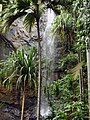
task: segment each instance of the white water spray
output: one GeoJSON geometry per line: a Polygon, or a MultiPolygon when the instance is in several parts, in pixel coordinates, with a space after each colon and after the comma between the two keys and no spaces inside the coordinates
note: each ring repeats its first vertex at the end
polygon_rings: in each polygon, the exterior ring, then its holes
{"type": "MultiPolygon", "coordinates": [[[[42,81],[43,86],[49,85],[52,78],[53,77],[52,73],[53,69],[52,71],[54,64],[53,66],[54,52],[54,39],[51,33],[51,29],[52,23],[54,19],[55,15],[54,11],[50,9],[48,9],[47,20],[47,24],[44,35],[43,46],[43,54],[45,57],[46,63],[46,67],[44,71],[44,77],[46,78],[43,78],[43,83],[42,81]],[[49,70],[48,66],[49,67],[50,67],[51,70],[49,70]],[[50,72],[50,75],[49,73],[50,72]]],[[[49,115],[51,112],[50,111],[51,109],[48,103],[48,100],[44,94],[42,94],[41,107],[41,115],[45,117],[49,115]]]]}

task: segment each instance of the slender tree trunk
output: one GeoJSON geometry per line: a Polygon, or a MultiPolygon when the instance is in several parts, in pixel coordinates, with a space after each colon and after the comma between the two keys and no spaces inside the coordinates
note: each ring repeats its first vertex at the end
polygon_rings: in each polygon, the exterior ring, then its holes
{"type": "MultiPolygon", "coordinates": [[[[83,96],[84,89],[83,82],[83,71],[81,66],[80,71],[80,76],[79,80],[80,90],[80,100],[82,100],[83,96]]],[[[80,49],[78,53],[79,59],[79,63],[82,62],[82,58],[81,51],[80,49]]]]}
{"type": "Polygon", "coordinates": [[[89,107],[88,105],[89,111],[89,120],[90,120],[90,48],[87,48],[86,53],[87,51],[87,67],[88,79],[88,101],[89,107]]]}
{"type": "Polygon", "coordinates": [[[83,98],[83,94],[84,90],[83,83],[83,71],[81,66],[80,73],[80,99],[82,102],[83,98]]]}
{"type": "Polygon", "coordinates": [[[20,88],[17,90],[18,92],[17,98],[18,102],[18,108],[20,111],[20,99],[21,93],[21,89],[20,88]]]}
{"type": "Polygon", "coordinates": [[[24,84],[22,94],[22,107],[21,116],[21,120],[24,120],[24,112],[25,100],[25,81],[24,84]]]}
{"type": "Polygon", "coordinates": [[[38,79],[38,94],[37,107],[37,120],[40,120],[40,114],[41,100],[41,84],[42,80],[41,75],[41,49],[40,36],[39,22],[39,5],[37,5],[37,15],[38,15],[36,19],[37,23],[37,27],[38,41],[38,46],[39,60],[39,66],[38,79]]]}

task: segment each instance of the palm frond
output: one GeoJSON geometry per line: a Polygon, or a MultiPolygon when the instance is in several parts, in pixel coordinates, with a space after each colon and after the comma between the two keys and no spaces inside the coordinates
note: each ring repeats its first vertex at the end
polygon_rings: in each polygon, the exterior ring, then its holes
{"type": "Polygon", "coordinates": [[[64,36],[63,32],[64,33],[65,32],[65,28],[69,29],[73,29],[73,23],[74,21],[71,15],[71,14],[68,13],[68,12],[61,10],[61,14],[55,17],[54,21],[52,25],[52,30],[53,34],[57,34],[57,33],[61,35],[62,35],[63,38],[64,36]]]}
{"type": "Polygon", "coordinates": [[[26,15],[26,12],[20,12],[15,15],[12,15],[5,18],[6,19],[3,24],[4,24],[2,28],[2,31],[5,32],[8,30],[11,25],[16,19],[25,15],[26,15]]]}
{"type": "Polygon", "coordinates": [[[78,79],[77,78],[79,74],[79,72],[84,63],[83,61],[79,63],[71,70],[71,71],[74,77],[74,79],[78,79]]]}
{"type": "Polygon", "coordinates": [[[31,4],[30,0],[18,0],[16,1],[17,7],[17,9],[20,10],[20,11],[24,9],[25,10],[30,9],[30,2],[31,4]]]}
{"type": "Polygon", "coordinates": [[[20,88],[21,86],[23,75],[19,76],[19,78],[17,80],[16,85],[16,89],[20,88]]]}
{"type": "Polygon", "coordinates": [[[38,2],[38,0],[29,0],[32,4],[36,5],[38,2]]]}
{"type": "Polygon", "coordinates": [[[31,32],[31,29],[35,22],[34,14],[32,13],[28,13],[30,14],[27,14],[25,18],[23,23],[25,27],[28,32],[31,32]]]}

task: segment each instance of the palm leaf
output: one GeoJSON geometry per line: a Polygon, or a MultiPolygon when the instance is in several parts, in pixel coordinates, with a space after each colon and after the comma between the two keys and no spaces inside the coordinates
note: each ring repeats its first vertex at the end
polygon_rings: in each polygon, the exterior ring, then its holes
{"type": "Polygon", "coordinates": [[[20,76],[19,77],[17,80],[16,85],[17,90],[19,88],[22,82],[23,75],[22,75],[20,76]]]}
{"type": "Polygon", "coordinates": [[[36,5],[38,2],[38,0],[29,0],[32,4],[36,5]]]}
{"type": "Polygon", "coordinates": [[[24,67],[23,65],[20,70],[20,75],[22,75],[22,71],[24,67]]]}
{"type": "Polygon", "coordinates": [[[28,0],[18,0],[16,1],[17,5],[17,9],[21,11],[21,10],[25,9],[23,10],[26,10],[30,8],[30,1],[28,0]]]}
{"type": "Polygon", "coordinates": [[[31,32],[31,29],[35,22],[34,13],[31,13],[27,14],[25,18],[23,23],[25,27],[28,32],[31,32]]]}
{"type": "Polygon", "coordinates": [[[17,73],[17,68],[10,76],[3,81],[3,86],[4,84],[7,88],[8,85],[12,85],[13,82],[12,81],[14,77],[15,77],[17,73]]]}
{"type": "Polygon", "coordinates": [[[60,37],[61,35],[63,39],[64,37],[64,32],[65,32],[64,28],[71,29],[73,28],[73,21],[74,21],[71,15],[72,14],[70,14],[67,12],[63,10],[61,10],[61,14],[55,17],[54,21],[52,25],[52,33],[55,34],[60,34],[60,37]]]}
{"type": "Polygon", "coordinates": [[[6,19],[3,24],[4,24],[2,28],[2,31],[6,32],[12,24],[16,19],[25,15],[26,15],[26,12],[20,12],[14,15],[13,15],[7,17],[6,15],[6,19]]]}
{"type": "Polygon", "coordinates": [[[79,63],[71,70],[75,80],[76,78],[77,80],[77,78],[79,74],[79,72],[81,68],[83,65],[83,61],[79,63]]]}

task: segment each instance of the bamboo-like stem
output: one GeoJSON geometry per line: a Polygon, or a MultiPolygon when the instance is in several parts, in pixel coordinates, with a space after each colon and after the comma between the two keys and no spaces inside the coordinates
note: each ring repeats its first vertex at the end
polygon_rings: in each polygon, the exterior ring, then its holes
{"type": "Polygon", "coordinates": [[[21,116],[21,120],[24,120],[24,112],[25,100],[25,81],[24,84],[22,94],[22,107],[21,116]]]}
{"type": "MultiPolygon", "coordinates": [[[[83,70],[81,66],[80,71],[80,76],[79,80],[80,90],[80,99],[82,102],[84,90],[83,81],[83,70]]],[[[80,49],[78,53],[79,59],[79,63],[82,62],[82,56],[81,51],[80,49]]]]}
{"type": "Polygon", "coordinates": [[[37,15],[38,15],[36,19],[37,23],[37,27],[38,41],[38,46],[39,60],[39,67],[38,80],[38,94],[37,107],[37,120],[40,120],[40,114],[41,100],[41,84],[42,80],[41,75],[41,49],[40,36],[39,22],[39,5],[37,3],[37,15]]]}
{"type": "Polygon", "coordinates": [[[87,52],[87,67],[88,79],[88,102],[89,114],[89,120],[90,120],[90,48],[86,50],[87,52]]]}

